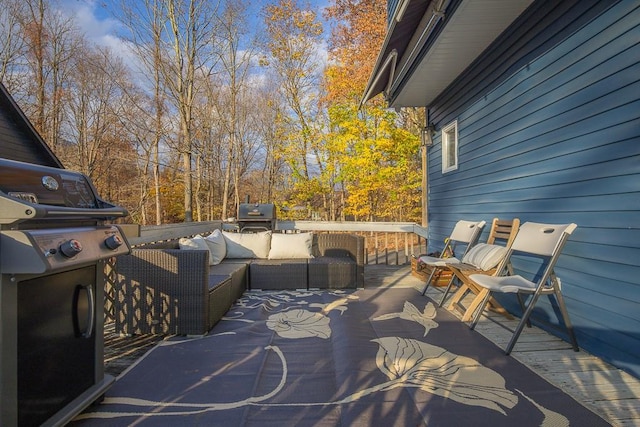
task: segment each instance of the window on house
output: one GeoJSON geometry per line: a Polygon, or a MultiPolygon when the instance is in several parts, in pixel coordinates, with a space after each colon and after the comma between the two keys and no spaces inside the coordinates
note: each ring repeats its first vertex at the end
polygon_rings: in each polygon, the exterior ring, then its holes
{"type": "Polygon", "coordinates": [[[457,169],[458,165],[458,140],[457,121],[455,121],[442,128],[442,172],[445,173],[457,169]]]}

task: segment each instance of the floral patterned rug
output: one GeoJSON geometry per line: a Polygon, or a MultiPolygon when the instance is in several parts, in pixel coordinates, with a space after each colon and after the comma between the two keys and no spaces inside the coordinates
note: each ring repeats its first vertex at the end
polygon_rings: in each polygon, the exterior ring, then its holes
{"type": "Polygon", "coordinates": [[[394,289],[363,289],[352,291],[309,291],[247,292],[207,336],[163,342],[122,375],[108,391],[103,402],[90,408],[74,420],[75,425],[126,425],[279,426],[541,426],[599,426],[608,424],[567,395],[538,376],[480,335],[412,288],[394,289]]]}

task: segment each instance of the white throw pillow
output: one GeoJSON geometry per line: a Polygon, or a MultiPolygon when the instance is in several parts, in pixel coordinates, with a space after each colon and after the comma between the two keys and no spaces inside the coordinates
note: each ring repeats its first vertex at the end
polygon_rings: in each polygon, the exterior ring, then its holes
{"type": "Polygon", "coordinates": [[[197,235],[192,238],[180,238],[178,242],[180,250],[206,250],[209,254],[209,265],[213,265],[213,259],[209,247],[204,238],[200,235],[197,235]]]}
{"type": "Polygon", "coordinates": [[[506,248],[502,246],[482,243],[479,243],[469,250],[462,260],[463,263],[469,264],[485,271],[489,270],[497,266],[498,264],[506,254],[507,250],[506,248]]]}
{"type": "Polygon", "coordinates": [[[267,258],[269,254],[272,232],[268,231],[255,233],[235,233],[222,231],[226,246],[226,258],[267,258]]]}
{"type": "Polygon", "coordinates": [[[226,254],[226,243],[224,237],[219,229],[216,229],[209,235],[205,237],[205,242],[207,243],[211,256],[212,265],[217,265],[225,258],[226,254]]]}
{"type": "Polygon", "coordinates": [[[312,251],[313,233],[305,233],[289,234],[273,233],[271,240],[271,246],[268,257],[270,259],[313,258],[312,251]]]}

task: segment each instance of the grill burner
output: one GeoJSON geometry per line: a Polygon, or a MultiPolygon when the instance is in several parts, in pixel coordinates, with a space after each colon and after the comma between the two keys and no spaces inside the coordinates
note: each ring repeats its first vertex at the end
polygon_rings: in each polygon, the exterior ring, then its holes
{"type": "Polygon", "coordinates": [[[256,204],[245,203],[238,206],[238,217],[237,219],[240,231],[266,231],[275,229],[276,217],[276,210],[274,204],[264,204],[254,203],[256,204]]]}
{"type": "Polygon", "coordinates": [[[105,224],[108,219],[127,216],[126,210],[101,200],[89,179],[82,174],[66,170],[0,159],[0,344],[0,426],[33,425],[64,425],[91,403],[99,398],[114,381],[113,377],[104,375],[104,293],[106,260],[130,251],[129,245],[118,226],[105,224]]]}

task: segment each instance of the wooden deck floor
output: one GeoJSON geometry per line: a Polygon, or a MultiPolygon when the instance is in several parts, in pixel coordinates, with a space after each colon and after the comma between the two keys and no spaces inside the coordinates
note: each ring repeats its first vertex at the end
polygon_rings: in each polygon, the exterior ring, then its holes
{"type": "MultiPolygon", "coordinates": [[[[640,380],[608,364],[584,351],[573,352],[569,344],[537,328],[531,328],[524,331],[511,355],[512,356],[595,412],[615,426],[623,427],[640,426],[640,380]]],[[[121,337],[114,334],[112,324],[105,327],[105,371],[111,375],[118,376],[159,341],[165,338],[160,336],[121,337]]],[[[412,287],[421,290],[424,282],[412,275],[409,266],[381,265],[367,265],[365,269],[365,287],[412,287]]],[[[511,330],[515,327],[516,321],[510,321],[502,316],[491,313],[481,319],[475,330],[503,348],[511,336],[511,330]]],[[[430,288],[427,294],[438,302],[442,291],[438,288],[430,288]]]]}

